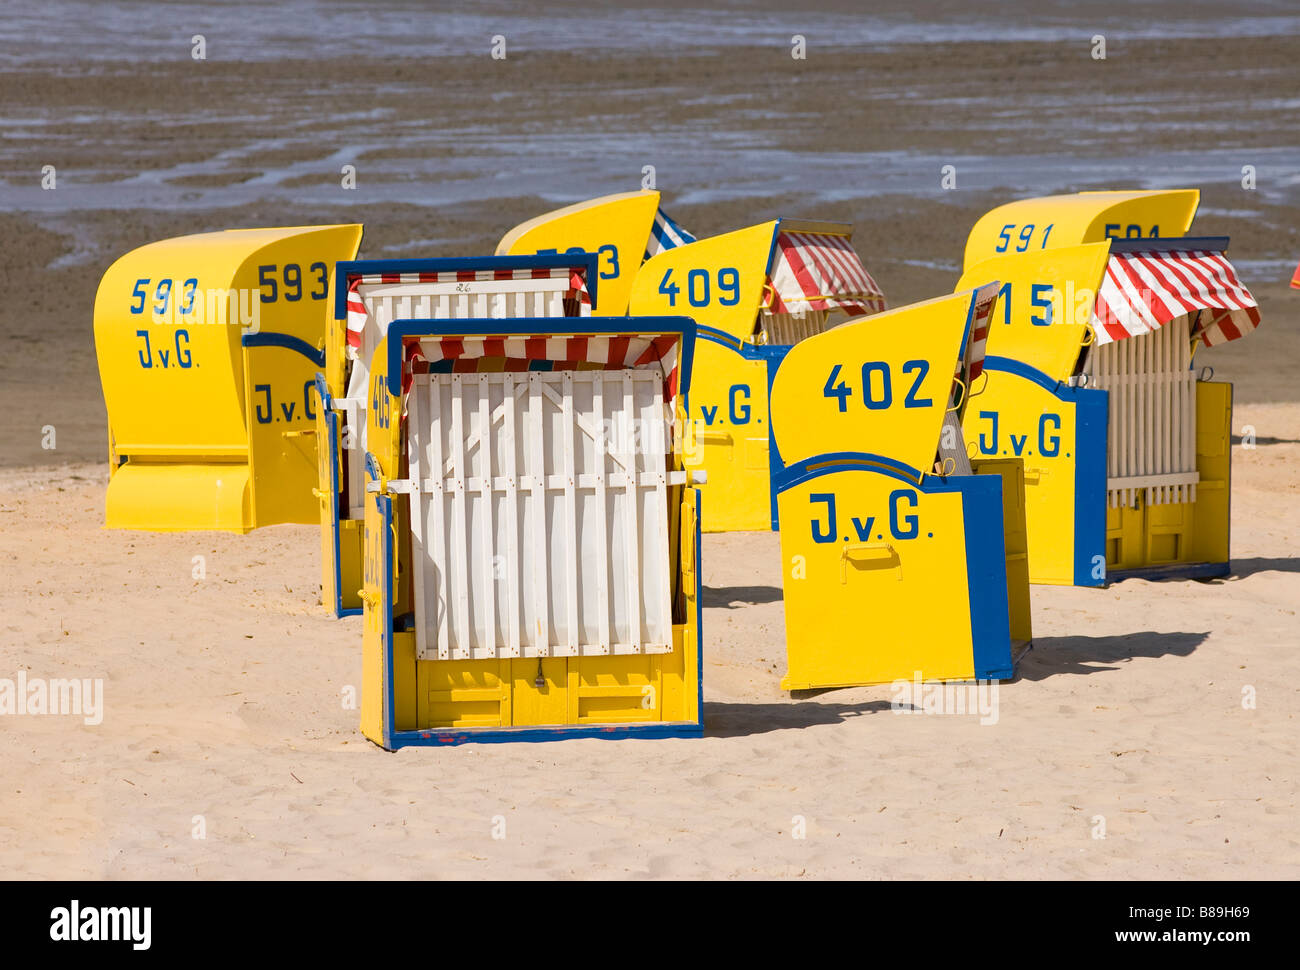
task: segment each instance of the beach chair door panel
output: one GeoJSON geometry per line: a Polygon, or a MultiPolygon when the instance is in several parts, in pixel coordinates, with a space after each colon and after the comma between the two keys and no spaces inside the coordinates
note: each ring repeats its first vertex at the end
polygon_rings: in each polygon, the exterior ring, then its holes
{"type": "Polygon", "coordinates": [[[977,461],[985,459],[1019,459],[1023,464],[1024,500],[1029,578],[1032,583],[1073,585],[1075,581],[1075,503],[1076,463],[1078,459],[1074,407],[1034,381],[989,364],[984,370],[988,380],[979,394],[973,397],[964,417],[963,428],[969,454],[977,461]]]}
{"type": "Polygon", "coordinates": [[[705,532],[764,531],[773,528],[769,446],[767,363],[763,360],[748,360],[722,345],[702,339],[697,345],[695,378],[690,397],[690,427],[684,458],[688,470],[704,469],[709,477],[703,497],[718,496],[702,520],[705,532]]]}
{"type": "Polygon", "coordinates": [[[419,656],[430,661],[668,653],[673,649],[668,533],[667,433],[661,375],[644,370],[417,375],[408,400],[410,477],[420,485],[412,521],[416,640],[419,656]]]}
{"type": "Polygon", "coordinates": [[[926,679],[973,677],[971,621],[961,494],[928,494],[894,477],[860,469],[831,472],[782,491],[779,497],[783,557],[793,572],[785,584],[788,673],[782,687],[796,689],[881,683],[922,673],[926,679]],[[943,591],[943,602],[935,602],[936,591],[943,591]]]}

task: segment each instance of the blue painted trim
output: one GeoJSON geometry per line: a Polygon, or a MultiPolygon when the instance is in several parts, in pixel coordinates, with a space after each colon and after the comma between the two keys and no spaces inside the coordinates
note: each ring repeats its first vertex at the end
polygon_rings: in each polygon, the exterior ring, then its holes
{"type": "MultiPolygon", "coordinates": [[[[769,251],[767,263],[765,267],[765,282],[770,281],[777,251],[777,242],[781,229],[781,225],[784,219],[779,216],[775,221],[771,240],[769,244],[769,251]]],[[[759,310],[762,310],[761,304],[759,310]]]]}
{"type": "Polygon", "coordinates": [[[694,487],[695,513],[695,560],[697,659],[697,723],[702,734],[704,713],[703,686],[703,657],[702,588],[702,494],[700,489],[694,487]]]}
{"type": "MultiPolygon", "coordinates": [[[[386,750],[394,750],[394,740],[399,734],[395,725],[394,651],[393,595],[394,554],[392,521],[393,505],[391,497],[375,493],[374,498],[382,522],[384,574],[381,585],[381,613],[380,622],[381,648],[384,658],[384,679],[382,723],[383,745],[386,750]]],[[[367,453],[367,468],[374,457],[367,453]]]]}
{"type": "Polygon", "coordinates": [[[1231,562],[1221,563],[1181,563],[1158,566],[1111,570],[1107,575],[1109,582],[1120,582],[1126,579],[1140,578],[1151,581],[1212,578],[1227,576],[1231,574],[1231,562]]]}
{"type": "Polygon", "coordinates": [[[1064,404],[1072,404],[1075,409],[1075,438],[1072,451],[1074,464],[1073,585],[1098,587],[1105,585],[1106,579],[1092,579],[1093,558],[1100,555],[1105,562],[1108,425],[1108,392],[1097,388],[1072,387],[1067,383],[1053,380],[1043,372],[1012,358],[994,356],[985,358],[985,367],[990,370],[1004,372],[1023,378],[1049,392],[1064,404]]]}
{"type": "Polygon", "coordinates": [[[319,367],[325,367],[325,349],[319,349],[301,338],[286,334],[271,332],[259,332],[241,335],[241,346],[246,348],[277,347],[294,351],[306,357],[319,367]]]}
{"type": "Polygon", "coordinates": [[[400,397],[404,338],[411,337],[453,335],[475,337],[505,336],[544,337],[550,339],[607,334],[648,333],[674,333],[680,337],[678,386],[680,394],[689,387],[697,326],[691,318],[683,316],[630,316],[622,317],[470,319],[399,319],[390,324],[387,337],[388,368],[387,387],[392,397],[400,397]]]}
{"type": "Polygon", "coordinates": [[[895,478],[928,493],[954,490],[943,486],[945,479],[924,475],[918,470],[896,460],[876,454],[861,452],[834,452],[815,456],[801,460],[783,469],[775,487],[777,493],[825,475],[847,470],[869,471],[895,478]]]}
{"type": "Polygon", "coordinates": [[[744,360],[765,362],[768,406],[766,414],[768,431],[769,459],[769,520],[772,531],[779,531],[779,516],[776,480],[785,468],[772,429],[770,404],[772,390],[777,370],[794,345],[756,345],[747,343],[726,332],[703,325],[697,325],[697,338],[716,344],[736,354],[744,360]]]}
{"type": "Polygon", "coordinates": [[[771,531],[779,531],[778,479],[784,476],[786,467],[772,428],[771,411],[772,390],[777,373],[791,347],[780,347],[781,353],[768,359],[767,364],[768,435],[769,453],[769,498],[771,531]]]}
{"type": "Polygon", "coordinates": [[[1024,378],[1056,395],[1062,383],[1053,379],[1041,371],[1013,358],[998,356],[986,356],[984,360],[984,368],[991,370],[1005,372],[1024,378]]]}
{"type": "Polygon", "coordinates": [[[1215,252],[1223,252],[1227,250],[1230,240],[1229,236],[1187,236],[1175,237],[1111,238],[1111,253],[1142,251],[1201,250],[1215,252]]]}
{"type": "Polygon", "coordinates": [[[585,264],[587,271],[587,287],[593,310],[597,307],[597,295],[599,257],[597,253],[577,253],[514,255],[467,258],[419,258],[337,261],[335,268],[335,287],[334,310],[335,319],[345,320],[349,276],[391,273],[447,272],[568,267],[585,264]]]}
{"type": "Polygon", "coordinates": [[[1009,680],[1014,674],[1009,623],[1009,599],[1007,583],[1001,475],[950,476],[943,481],[961,493],[974,676],[983,680],[1009,680]]]}
{"type": "Polygon", "coordinates": [[[719,345],[735,353],[745,360],[780,361],[794,345],[758,345],[745,342],[724,331],[697,323],[697,337],[719,345]]]}
{"type": "Polygon", "coordinates": [[[354,610],[345,611],[342,602],[340,512],[341,499],[338,478],[338,413],[332,408],[333,400],[324,375],[317,373],[313,382],[320,401],[321,414],[325,423],[329,454],[332,534],[334,589],[334,613],[336,617],[356,614],[354,610]]]}
{"type": "Polygon", "coordinates": [[[1106,585],[1105,571],[1107,531],[1106,519],[1108,476],[1108,419],[1109,391],[1093,388],[1067,388],[1069,395],[1057,394],[1065,400],[1073,399],[1075,407],[1075,425],[1074,462],[1075,482],[1073,544],[1074,548],[1074,582],[1076,586],[1101,587],[1106,585]],[[1092,579],[1094,558],[1099,556],[1103,566],[1103,578],[1092,579]]]}
{"type": "Polygon", "coordinates": [[[544,742],[561,740],[590,738],[610,740],[623,740],[631,738],[686,738],[703,736],[702,724],[693,722],[641,722],[625,724],[578,725],[559,725],[552,727],[440,728],[396,732],[386,737],[385,747],[390,750],[414,746],[453,746],[468,743],[544,742]]]}

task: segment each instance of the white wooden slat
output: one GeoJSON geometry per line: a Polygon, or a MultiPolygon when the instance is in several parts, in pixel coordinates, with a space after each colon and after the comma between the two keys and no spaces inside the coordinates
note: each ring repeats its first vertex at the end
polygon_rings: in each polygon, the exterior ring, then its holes
{"type": "Polygon", "coordinates": [[[467,517],[468,496],[466,487],[467,471],[465,465],[464,442],[465,436],[464,407],[465,387],[462,381],[452,380],[450,384],[451,392],[451,434],[449,442],[453,468],[452,488],[451,543],[448,549],[448,559],[454,566],[449,572],[454,591],[454,626],[453,655],[459,659],[469,659],[471,655],[469,603],[471,580],[468,540],[467,517]]]}
{"type": "MultiPolygon", "coordinates": [[[[625,580],[626,586],[628,639],[639,651],[642,641],[640,571],[639,514],[639,496],[634,474],[630,474],[626,489],[625,580]]],[[[625,466],[631,471],[639,468],[637,457],[635,426],[636,414],[634,399],[634,371],[623,370],[623,432],[620,444],[626,456],[625,466]]]]}
{"type": "Polygon", "coordinates": [[[581,562],[578,555],[578,534],[580,525],[578,520],[576,482],[578,472],[575,465],[574,442],[574,389],[572,372],[565,371],[562,377],[563,398],[562,447],[562,474],[564,478],[564,519],[565,523],[564,548],[565,576],[567,644],[572,654],[577,655],[579,651],[579,617],[578,602],[581,562]]]}
{"type": "Polygon", "coordinates": [[[533,581],[534,625],[529,636],[534,650],[533,656],[550,656],[549,613],[549,552],[546,513],[546,492],[542,477],[546,471],[544,405],[539,372],[529,372],[529,439],[528,466],[533,473],[532,498],[533,551],[532,562],[533,581]]]}
{"type": "Polygon", "coordinates": [[[600,431],[594,438],[596,533],[594,550],[596,561],[590,577],[597,587],[597,609],[598,653],[607,654],[611,648],[609,580],[609,531],[608,512],[609,506],[606,479],[608,470],[606,453],[607,445],[605,418],[605,386],[608,379],[606,372],[596,372],[593,382],[593,416],[600,431]]]}
{"type": "Polygon", "coordinates": [[[494,509],[492,455],[493,457],[492,436],[493,421],[488,382],[481,374],[478,383],[478,412],[480,424],[480,443],[478,449],[478,468],[482,483],[479,490],[481,509],[481,539],[483,552],[481,566],[484,591],[484,631],[479,654],[483,659],[495,658],[497,653],[496,618],[497,613],[496,594],[496,535],[494,509]]]}
{"type": "Polygon", "coordinates": [[[516,462],[516,412],[519,405],[516,393],[516,379],[513,373],[502,374],[504,386],[503,446],[505,489],[505,567],[508,571],[506,578],[507,612],[510,621],[506,632],[507,642],[507,654],[512,657],[521,657],[520,627],[523,621],[519,586],[522,576],[519,566],[519,522],[521,493],[519,489],[516,462]]]}
{"type": "MultiPolygon", "coordinates": [[[[426,597],[423,615],[429,616],[431,598],[435,625],[433,640],[439,659],[449,659],[451,645],[449,612],[450,607],[446,549],[446,520],[447,504],[443,473],[443,430],[441,402],[443,387],[449,378],[430,380],[428,376],[421,375],[421,383],[417,384],[427,401],[427,413],[423,423],[429,429],[429,466],[434,475],[432,488],[411,499],[427,506],[429,519],[429,549],[434,557],[434,597],[426,597]]],[[[421,622],[421,607],[416,604],[417,627],[427,627],[427,621],[421,622]]],[[[408,429],[413,426],[408,414],[408,429]]],[[[429,655],[427,643],[423,656],[429,655]]]]}

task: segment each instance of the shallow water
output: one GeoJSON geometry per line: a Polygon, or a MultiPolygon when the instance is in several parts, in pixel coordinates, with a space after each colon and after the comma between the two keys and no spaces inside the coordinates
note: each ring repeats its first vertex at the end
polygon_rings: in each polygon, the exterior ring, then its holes
{"type": "Polygon", "coordinates": [[[1230,5],[1162,0],[1138,4],[1082,4],[1074,0],[1044,0],[1008,14],[1006,4],[958,2],[803,3],[741,2],[664,4],[563,2],[525,3],[489,0],[466,9],[463,3],[388,2],[382,5],[338,0],[289,0],[275,3],[241,2],[47,0],[15,7],[0,19],[0,58],[11,64],[54,59],[113,60],[136,57],[184,60],[193,34],[205,35],[211,55],[248,61],[347,56],[436,56],[488,50],[493,35],[502,34],[516,50],[635,50],[659,53],[676,48],[786,43],[797,33],[813,42],[873,48],[952,41],[1056,41],[1068,36],[1101,33],[1128,38],[1300,35],[1300,13],[1287,0],[1251,0],[1230,5]]]}
{"type": "MultiPolygon", "coordinates": [[[[904,89],[869,78],[859,97],[898,103],[898,112],[961,108],[961,129],[944,152],[900,144],[897,148],[837,152],[815,142],[773,141],[771,134],[803,121],[804,102],[778,106],[740,94],[699,89],[622,86],[615,102],[586,99],[588,117],[574,119],[581,134],[521,122],[518,108],[473,124],[395,117],[383,99],[412,94],[410,78],[358,92],[356,109],[317,114],[296,105],[294,93],[183,110],[146,102],[63,108],[5,101],[0,150],[0,207],[38,213],[115,209],[223,209],[264,202],[366,206],[394,203],[438,206],[530,195],[558,204],[640,186],[642,165],[651,164],[676,205],[795,194],[815,204],[888,194],[943,199],[941,168],[955,166],[958,189],[1047,193],[1077,188],[1236,185],[1245,163],[1255,166],[1259,204],[1300,204],[1300,141],[1293,122],[1300,92],[1266,78],[1218,101],[1210,118],[1172,92],[1127,91],[1117,105],[1087,88],[1055,90],[1018,101],[1006,90],[969,91],[947,83],[904,89]],[[1277,118],[1276,143],[1244,150],[1223,143],[1220,119],[1253,110],[1277,118]],[[228,133],[202,157],[179,161],[163,151],[140,162],[135,158],[197,126],[228,133]],[[45,159],[87,145],[104,144],[108,161],[60,169],[59,192],[42,191],[37,173],[45,159]],[[617,108],[640,97],[663,97],[665,115],[683,106],[707,111],[702,119],[648,127],[645,112],[623,116],[617,108]],[[356,190],[342,190],[337,173],[347,164],[358,169],[356,190]],[[1187,147],[1144,146],[1137,129],[1187,147]],[[1006,132],[1051,132],[1009,147],[1006,132]]],[[[1300,8],[1281,0],[1237,2],[1225,18],[1216,4],[1162,0],[1136,5],[1049,0],[1030,4],[908,3],[805,5],[792,12],[788,3],[661,6],[612,9],[571,2],[542,5],[492,1],[467,11],[453,4],[327,2],[229,3],[51,1],[9,9],[0,21],[0,73],[20,70],[92,77],[142,64],[189,61],[192,35],[204,34],[210,59],[259,62],[358,57],[420,60],[487,51],[493,34],[504,33],[512,51],[629,51],[654,55],[689,50],[788,45],[793,34],[849,51],[913,46],[922,61],[929,45],[959,41],[1052,42],[1104,33],[1110,42],[1179,37],[1300,38],[1300,8]]],[[[501,102],[529,93],[502,90],[501,102]]]]}

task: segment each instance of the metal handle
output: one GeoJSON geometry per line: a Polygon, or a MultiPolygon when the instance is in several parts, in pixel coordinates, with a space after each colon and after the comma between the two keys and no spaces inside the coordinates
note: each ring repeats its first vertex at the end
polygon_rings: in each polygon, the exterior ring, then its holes
{"type": "Polygon", "coordinates": [[[888,543],[874,543],[872,544],[848,545],[843,547],[840,559],[842,585],[847,583],[849,562],[856,560],[863,561],[894,559],[899,560],[894,568],[899,569],[899,578],[901,582],[901,557],[892,545],[888,543]]]}
{"type": "Polygon", "coordinates": [[[695,430],[695,436],[696,440],[708,440],[725,441],[730,442],[734,440],[732,435],[728,432],[722,431],[707,431],[695,430]]]}

